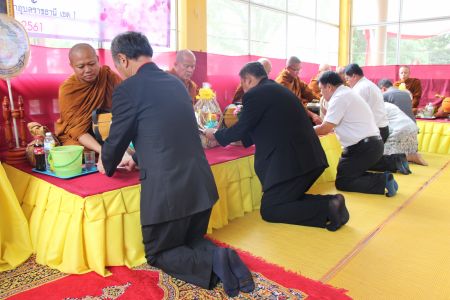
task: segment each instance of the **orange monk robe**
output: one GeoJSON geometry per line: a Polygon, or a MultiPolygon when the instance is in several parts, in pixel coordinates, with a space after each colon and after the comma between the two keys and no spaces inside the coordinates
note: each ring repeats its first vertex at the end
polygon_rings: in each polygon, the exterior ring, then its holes
{"type": "Polygon", "coordinates": [[[242,98],[244,94],[244,91],[241,85],[239,84],[238,88],[237,88],[233,98],[232,103],[241,102],[242,102],[242,98]]]}
{"type": "Polygon", "coordinates": [[[92,122],[92,113],[95,109],[100,108],[110,109],[112,104],[112,94],[115,87],[123,80],[107,66],[100,67],[98,78],[92,83],[87,83],[79,80],[74,74],[63,82],[59,89],[59,97],[60,117],[57,121],[55,127],[55,133],[59,140],[64,145],[79,145],[78,139],[81,135],[91,132],[92,122]]]}
{"type": "Polygon", "coordinates": [[[309,89],[311,90],[313,94],[316,99],[320,99],[322,96],[320,89],[318,85],[318,80],[319,74],[317,74],[317,75],[313,77],[308,85],[309,89]]]}
{"type": "Polygon", "coordinates": [[[409,78],[405,81],[401,81],[401,80],[394,83],[394,86],[399,87],[401,83],[405,83],[406,88],[410,91],[413,97],[412,102],[412,106],[413,108],[417,108],[419,104],[421,96],[422,96],[422,89],[421,82],[419,79],[413,78],[409,78]]]}
{"type": "Polygon", "coordinates": [[[198,88],[196,83],[189,79],[185,80],[179,77],[174,68],[171,69],[167,71],[167,72],[175,76],[183,82],[186,87],[187,90],[192,99],[192,103],[194,104],[197,100],[196,97],[198,93],[198,88]]]}
{"type": "Polygon", "coordinates": [[[290,74],[287,69],[283,69],[280,73],[275,80],[278,83],[286,87],[290,90],[301,100],[304,105],[308,102],[310,102],[314,99],[317,99],[311,90],[306,83],[300,80],[297,76],[295,77],[290,74]]]}

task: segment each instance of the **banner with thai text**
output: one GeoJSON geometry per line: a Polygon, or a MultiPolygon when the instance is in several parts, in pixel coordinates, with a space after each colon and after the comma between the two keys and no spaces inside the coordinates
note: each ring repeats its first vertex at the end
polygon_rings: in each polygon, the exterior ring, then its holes
{"type": "Polygon", "coordinates": [[[144,33],[149,39],[152,45],[164,47],[170,47],[170,0],[78,0],[14,0],[14,10],[15,18],[21,22],[31,37],[53,38],[98,41],[111,41],[117,34],[127,31],[138,31],[144,33]]]}

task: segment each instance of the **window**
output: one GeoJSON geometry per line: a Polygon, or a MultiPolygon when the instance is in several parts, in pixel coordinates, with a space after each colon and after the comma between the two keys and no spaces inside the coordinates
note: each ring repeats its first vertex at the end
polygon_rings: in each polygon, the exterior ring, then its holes
{"type": "Polygon", "coordinates": [[[249,53],[249,34],[248,30],[249,16],[248,10],[250,5],[238,1],[228,0],[216,0],[207,2],[207,16],[208,20],[207,25],[207,36],[208,52],[230,55],[240,55],[249,53]]]}
{"type": "Polygon", "coordinates": [[[288,51],[287,56],[297,56],[303,61],[310,62],[314,62],[316,58],[315,48],[315,22],[312,20],[297,16],[288,16],[288,51]]]}
{"type": "Polygon", "coordinates": [[[316,1],[308,0],[289,0],[288,3],[288,12],[301,16],[310,18],[314,19],[316,16],[316,1]]]}
{"type": "Polygon", "coordinates": [[[207,44],[208,52],[213,53],[231,55],[254,55],[275,58],[286,58],[292,55],[298,56],[302,61],[308,62],[337,64],[338,39],[339,1],[335,0],[207,0],[208,19],[207,24],[208,29],[207,44]],[[321,8],[316,14],[316,7],[321,8]]]}
{"type": "Polygon", "coordinates": [[[256,6],[251,9],[251,33],[250,54],[275,58],[284,58],[286,55],[286,15],[283,13],[264,8],[258,7],[256,6]],[[270,20],[270,26],[268,26],[268,20],[270,20]]]}
{"type": "Polygon", "coordinates": [[[351,61],[363,65],[408,64],[450,64],[450,17],[447,9],[448,5],[446,0],[431,0],[427,1],[411,0],[353,0],[352,27],[351,61]]]}
{"type": "Polygon", "coordinates": [[[400,47],[400,52],[401,54],[399,64],[450,64],[450,19],[446,20],[404,24],[401,26],[400,47]]]}
{"type": "Polygon", "coordinates": [[[361,25],[372,25],[381,23],[386,22],[399,22],[399,16],[400,0],[353,0],[352,5],[353,5],[352,14],[352,26],[361,25]]]}
{"type": "Polygon", "coordinates": [[[269,7],[274,8],[281,10],[285,10],[286,8],[286,2],[289,0],[251,0],[250,2],[257,4],[261,4],[261,5],[269,7]]]}

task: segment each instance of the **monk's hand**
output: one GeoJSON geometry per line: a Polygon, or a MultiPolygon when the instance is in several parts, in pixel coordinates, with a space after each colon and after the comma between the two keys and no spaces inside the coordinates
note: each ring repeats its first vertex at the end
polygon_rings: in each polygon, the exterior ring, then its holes
{"type": "Polygon", "coordinates": [[[312,121],[313,121],[315,125],[319,125],[322,124],[322,120],[319,115],[314,114],[312,117],[312,121]]]}
{"type": "Polygon", "coordinates": [[[204,133],[207,139],[211,141],[216,141],[215,137],[214,135],[217,130],[217,129],[212,128],[208,128],[204,130],[204,133]]]}
{"type": "Polygon", "coordinates": [[[105,174],[105,171],[102,161],[101,153],[100,153],[97,164],[97,168],[98,170],[101,174],[105,174]]]}

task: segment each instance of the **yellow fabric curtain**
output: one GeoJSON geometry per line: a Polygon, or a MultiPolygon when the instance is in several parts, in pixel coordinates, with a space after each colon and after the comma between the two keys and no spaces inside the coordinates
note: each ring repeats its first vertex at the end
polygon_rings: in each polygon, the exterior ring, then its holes
{"type": "Polygon", "coordinates": [[[425,152],[441,154],[450,154],[450,122],[440,122],[420,121],[416,121],[419,128],[418,140],[419,146],[418,148],[420,152],[425,152]]]}
{"type": "Polygon", "coordinates": [[[28,224],[15,193],[10,183],[2,165],[0,163],[0,271],[8,270],[16,267],[26,260],[32,253],[28,224]]]}
{"type": "MultiPolygon", "coordinates": [[[[57,269],[63,272],[77,274],[94,271],[102,275],[108,275],[107,266],[125,265],[130,267],[145,263],[145,258],[140,225],[140,184],[82,198],[43,180],[5,164],[5,169],[21,205],[26,219],[29,223],[32,248],[35,253],[37,262],[57,269]]],[[[254,171],[254,156],[250,156],[211,166],[219,194],[219,199],[213,208],[208,231],[226,226],[229,221],[242,216],[246,213],[259,209],[262,192],[260,183],[254,171]]],[[[341,152],[341,147],[334,134],[320,138],[330,166],[317,181],[319,183],[336,180],[336,168],[341,152]]]]}

